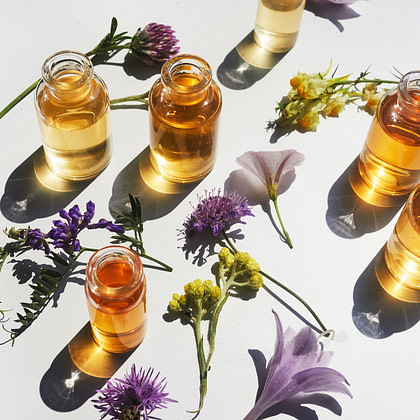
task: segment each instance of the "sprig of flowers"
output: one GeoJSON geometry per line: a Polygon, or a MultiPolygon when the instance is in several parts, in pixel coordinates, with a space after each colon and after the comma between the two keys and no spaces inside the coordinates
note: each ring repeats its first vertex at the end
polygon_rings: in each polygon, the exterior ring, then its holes
{"type": "Polygon", "coordinates": [[[10,333],[10,338],[3,343],[12,342],[34,323],[49,303],[63,280],[70,275],[83,252],[95,252],[98,248],[85,247],[80,244],[79,234],[84,230],[106,229],[114,234],[111,238],[120,243],[126,243],[141,256],[158,264],[163,270],[172,271],[171,267],[146,253],[142,240],[143,224],[141,217],[141,208],[139,200],[130,195],[131,215],[118,215],[117,224],[103,218],[96,223],[92,223],[95,213],[95,204],[90,200],[86,205],[86,210],[83,214],[77,205],[73,206],[68,212],[64,209],[59,212],[60,219],[53,220],[53,226],[47,233],[43,233],[39,228],[34,229],[30,228],[17,229],[13,228],[4,231],[8,238],[13,239],[0,248],[0,271],[8,257],[19,256],[30,250],[43,251],[47,259],[62,269],[40,267],[39,278],[34,278],[34,283],[30,285],[33,291],[30,297],[30,302],[21,304],[24,313],[17,313],[16,321],[21,325],[17,328],[13,328],[9,331],[2,325],[4,329],[10,333]],[[134,237],[126,235],[126,230],[134,231],[134,237]]]}
{"type": "MultiPolygon", "coordinates": [[[[278,314],[274,311],[276,326],[276,340],[273,354],[264,372],[260,372],[259,377],[263,379],[260,388],[261,392],[256,403],[249,413],[245,416],[244,420],[256,420],[270,408],[276,406],[276,414],[287,410],[288,405],[294,407],[306,404],[318,405],[328,409],[337,415],[341,415],[341,408],[337,401],[325,392],[339,392],[353,397],[347,386],[349,385],[345,377],[338,371],[328,367],[333,354],[324,350],[315,334],[311,328],[306,327],[296,334],[290,327],[284,332],[278,314]]],[[[302,408],[306,411],[313,412],[308,408],[302,408]]]]}
{"type": "MultiPolygon", "coordinates": [[[[128,36],[126,32],[116,33],[118,24],[117,20],[114,16],[112,19],[109,33],[92,49],[84,54],[89,57],[101,56],[104,60],[110,58],[120,51],[127,50],[133,53],[139,60],[147,65],[154,66],[160,65],[179,52],[179,40],[175,37],[173,29],[169,26],[155,23],[150,23],[143,28],[139,28],[133,36],[128,36]]],[[[38,79],[0,111],[0,119],[35,89],[41,79],[38,79]]],[[[148,104],[147,98],[148,92],[138,95],[130,96],[111,100],[111,104],[116,104],[129,101],[137,101],[148,104]]]]}
{"type": "MultiPolygon", "coordinates": [[[[183,232],[187,242],[196,234],[209,229],[214,237],[221,237],[225,244],[233,253],[238,253],[237,249],[228,235],[227,230],[234,224],[242,221],[242,217],[249,216],[253,216],[246,199],[243,199],[235,193],[230,193],[221,195],[221,190],[213,191],[210,195],[207,191],[204,197],[200,198],[199,203],[183,224],[183,232]]],[[[259,273],[264,277],[274,283],[296,299],[308,310],[318,324],[324,334],[328,335],[329,331],[316,313],[308,303],[300,296],[284,284],[277,280],[269,274],[259,269],[259,273]]]]}
{"type": "Polygon", "coordinates": [[[303,132],[316,131],[320,121],[320,117],[338,117],[348,104],[361,102],[360,108],[373,115],[381,96],[386,92],[386,88],[378,89],[383,84],[398,84],[400,80],[387,80],[368,77],[369,71],[361,72],[357,78],[351,80],[349,75],[336,77],[337,68],[332,72],[331,76],[327,77],[331,70],[332,64],[326,72],[309,74],[299,72],[290,81],[291,89],[287,95],[278,103],[275,109],[279,117],[268,124],[269,128],[283,127],[292,130],[297,130],[303,132]]]}
{"type": "Polygon", "coordinates": [[[247,288],[255,292],[259,290],[263,283],[263,278],[259,271],[259,264],[247,253],[237,252],[233,255],[228,248],[223,247],[218,254],[219,261],[215,270],[216,285],[210,280],[197,279],[184,285],[184,295],[174,294],[168,308],[179,315],[193,328],[200,376],[200,399],[197,414],[201,411],[207,391],[207,379],[211,364],[212,356],[215,350],[216,329],[221,311],[229,296],[235,292],[239,295],[242,288],[247,288]],[[208,320],[207,335],[207,352],[205,349],[202,324],[204,320],[208,320]]]}
{"type": "Polygon", "coordinates": [[[141,417],[147,420],[152,412],[157,409],[166,408],[167,404],[176,401],[168,397],[169,393],[165,392],[166,384],[166,379],[159,379],[159,372],[154,376],[154,371],[151,367],[147,371],[141,368],[137,373],[135,364],[132,364],[130,372],[127,371],[123,379],[116,378],[113,380],[108,380],[104,388],[98,391],[100,394],[97,400],[92,400],[95,407],[102,413],[100,418],[104,419],[107,415],[116,420],[140,420],[141,417]]]}

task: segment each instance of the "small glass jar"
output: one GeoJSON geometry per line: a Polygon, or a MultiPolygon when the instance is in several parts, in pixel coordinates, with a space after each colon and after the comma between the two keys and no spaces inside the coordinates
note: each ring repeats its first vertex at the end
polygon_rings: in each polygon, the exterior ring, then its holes
{"type": "Polygon", "coordinates": [[[140,256],[126,247],[114,245],[100,249],[91,256],[86,269],[85,291],[90,321],[94,340],[102,349],[114,353],[120,353],[128,351],[139,345],[144,339],[147,327],[146,306],[146,281],[140,256]]]}
{"type": "Polygon", "coordinates": [[[111,154],[111,136],[110,103],[108,91],[104,81],[94,73],[94,68],[89,58],[80,53],[72,51],[62,51],[48,57],[42,66],[42,78],[36,89],[35,102],[44,150],[46,164],[51,172],[60,178],[72,181],[81,181],[93,178],[106,168],[110,160],[111,154]]]}
{"type": "Polygon", "coordinates": [[[256,44],[267,51],[274,53],[279,53],[288,51],[293,48],[297,40],[302,16],[305,6],[306,0],[258,0],[257,16],[254,31],[254,39],[256,44]]]}
{"type": "Polygon", "coordinates": [[[353,189],[360,198],[371,204],[383,207],[397,205],[396,198],[407,196],[410,192],[420,181],[420,71],[412,71],[402,77],[397,88],[389,90],[381,99],[377,108],[363,147],[357,162],[357,171],[351,172],[350,181],[353,189]]]}
{"type": "Polygon", "coordinates": [[[217,127],[218,118],[221,110],[222,101],[220,89],[212,78],[212,73],[209,64],[201,58],[193,55],[177,55],[164,64],[161,71],[161,78],[156,81],[152,87],[149,94],[150,136],[150,159],[152,167],[157,174],[162,176],[169,181],[179,183],[187,183],[202,180],[212,169],[215,162],[217,127]]]}

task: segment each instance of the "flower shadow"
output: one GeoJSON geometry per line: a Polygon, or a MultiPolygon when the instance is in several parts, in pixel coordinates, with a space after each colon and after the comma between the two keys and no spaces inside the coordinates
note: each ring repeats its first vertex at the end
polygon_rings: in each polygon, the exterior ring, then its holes
{"type": "Polygon", "coordinates": [[[330,189],[328,196],[328,208],[326,214],[326,222],[330,230],[338,236],[347,239],[354,239],[362,236],[367,233],[375,232],[383,228],[392,220],[403,204],[401,200],[396,200],[395,206],[389,207],[381,207],[370,205],[358,197],[352,188],[349,181],[349,176],[357,170],[357,159],[355,159],[337,180],[330,189]]]}
{"type": "Polygon", "coordinates": [[[39,218],[54,215],[68,204],[85,188],[89,185],[90,181],[63,185],[63,190],[50,189],[41,183],[35,171],[41,168],[45,175],[45,168],[42,163],[43,157],[43,148],[40,147],[12,172],[6,182],[3,195],[0,200],[0,209],[4,217],[12,222],[19,223],[27,223],[39,218]]]}
{"type": "Polygon", "coordinates": [[[420,304],[404,302],[394,298],[383,289],[378,280],[375,270],[375,264],[384,264],[383,258],[384,248],[382,248],[360,276],[357,281],[354,288],[353,297],[354,303],[352,313],[353,322],[357,329],[364,335],[370,338],[377,339],[381,339],[386,338],[396,333],[407,330],[417,324],[420,319],[420,304]]]}
{"type": "Polygon", "coordinates": [[[355,12],[352,8],[345,4],[336,4],[322,0],[307,0],[306,3],[305,8],[307,11],[312,12],[315,16],[329,20],[340,32],[344,32],[344,27],[341,21],[356,18],[360,16],[357,12],[355,12]]]}
{"type": "Polygon", "coordinates": [[[114,354],[101,350],[92,337],[90,325],[88,322],[72,339],[55,358],[49,368],[43,376],[40,383],[40,395],[45,405],[56,412],[69,412],[77,409],[81,406],[90,398],[96,394],[97,390],[103,387],[108,378],[112,377],[134,351],[120,354],[114,354]]]}
{"type": "Polygon", "coordinates": [[[268,73],[287,53],[271,53],[261,48],[255,43],[253,35],[253,30],[248,35],[237,44],[227,55],[224,60],[219,66],[217,70],[217,78],[224,86],[233,90],[243,90],[248,88],[267,75],[268,73]]]}
{"type": "Polygon", "coordinates": [[[129,194],[139,198],[141,205],[143,221],[157,219],[171,212],[199,183],[183,184],[168,183],[154,173],[153,169],[151,169],[149,157],[149,147],[147,147],[124,168],[115,178],[112,190],[112,195],[109,202],[109,207],[111,214],[120,213],[129,213],[131,208],[129,200],[129,194]]]}

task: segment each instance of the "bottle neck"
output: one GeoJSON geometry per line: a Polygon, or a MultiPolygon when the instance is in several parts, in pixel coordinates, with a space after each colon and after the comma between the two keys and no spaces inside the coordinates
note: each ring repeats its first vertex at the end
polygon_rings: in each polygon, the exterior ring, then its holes
{"type": "Polygon", "coordinates": [[[211,84],[212,80],[212,75],[210,66],[206,61],[199,57],[185,54],[176,56],[166,62],[162,68],[161,75],[161,80],[165,90],[166,95],[170,98],[171,101],[177,104],[186,106],[198,103],[204,99],[211,84]]]}
{"type": "Polygon", "coordinates": [[[398,86],[398,97],[397,95],[398,114],[403,118],[412,122],[420,122],[420,71],[412,71],[403,76],[398,86]]]}
{"type": "Polygon", "coordinates": [[[50,91],[52,95],[58,99],[69,101],[73,101],[82,99],[90,93],[94,72],[93,65],[89,58],[80,53],[72,51],[61,51],[49,57],[44,63],[42,69],[42,78],[45,84],[50,91]]]}

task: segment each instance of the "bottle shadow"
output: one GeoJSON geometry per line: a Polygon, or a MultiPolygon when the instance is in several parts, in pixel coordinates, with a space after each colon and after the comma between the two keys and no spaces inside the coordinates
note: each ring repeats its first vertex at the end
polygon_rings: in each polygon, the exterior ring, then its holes
{"type": "Polygon", "coordinates": [[[265,76],[287,53],[272,53],[265,50],[257,45],[254,40],[253,31],[252,31],[231,50],[217,69],[217,77],[221,84],[228,88],[235,90],[242,90],[250,87],[265,76]]]}
{"type": "Polygon", "coordinates": [[[336,181],[331,188],[328,195],[328,208],[326,214],[326,222],[330,230],[338,236],[348,239],[354,239],[363,236],[364,234],[374,232],[380,230],[390,222],[401,208],[405,197],[395,200],[395,205],[391,207],[380,207],[371,205],[359,198],[351,187],[349,179],[350,174],[355,174],[357,170],[357,157],[336,181]]]}
{"type": "Polygon", "coordinates": [[[94,341],[91,332],[89,321],[62,350],[56,357],[47,371],[42,378],[40,384],[40,396],[47,407],[58,412],[67,412],[75,410],[81,406],[90,398],[95,395],[124,363],[133,352],[114,354],[102,350],[94,341]]]}
{"type": "Polygon", "coordinates": [[[55,214],[69,203],[85,188],[89,185],[91,181],[75,182],[69,182],[56,178],[48,169],[45,163],[42,145],[11,173],[5,184],[4,192],[0,200],[0,210],[5,218],[13,222],[20,223],[27,223],[36,219],[41,218],[55,214]]]}
{"type": "Polygon", "coordinates": [[[384,257],[384,246],[360,276],[357,281],[354,288],[353,297],[354,304],[352,312],[353,323],[360,332],[366,336],[376,339],[382,339],[390,336],[395,333],[407,330],[415,325],[420,319],[420,303],[412,303],[404,302],[393,297],[384,290],[378,280],[375,268],[375,264],[385,264],[384,257]]]}
{"type": "Polygon", "coordinates": [[[112,190],[112,195],[109,202],[109,208],[111,213],[128,214],[131,210],[129,195],[130,194],[139,198],[141,204],[142,216],[142,221],[157,219],[171,212],[200,182],[180,184],[167,181],[153,171],[150,163],[149,154],[150,147],[146,147],[143,151],[130,162],[117,176],[114,182],[112,190]]]}

